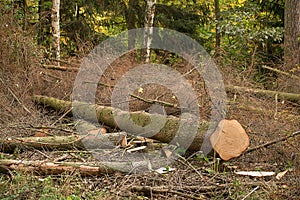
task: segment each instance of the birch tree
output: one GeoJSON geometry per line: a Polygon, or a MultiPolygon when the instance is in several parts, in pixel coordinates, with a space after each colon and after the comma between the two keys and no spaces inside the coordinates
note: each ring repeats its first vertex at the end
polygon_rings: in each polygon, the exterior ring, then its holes
{"type": "Polygon", "coordinates": [[[54,0],[52,1],[53,3],[51,15],[52,21],[52,45],[53,55],[56,59],[60,59],[60,19],[59,21],[60,15],[60,11],[59,13],[60,5],[60,0],[54,0]]]}
{"type": "Polygon", "coordinates": [[[155,8],[156,0],[147,0],[146,10],[145,21],[145,28],[144,43],[146,47],[146,51],[145,62],[148,63],[149,63],[150,59],[150,47],[152,42],[153,30],[153,26],[155,14],[155,8]]]}

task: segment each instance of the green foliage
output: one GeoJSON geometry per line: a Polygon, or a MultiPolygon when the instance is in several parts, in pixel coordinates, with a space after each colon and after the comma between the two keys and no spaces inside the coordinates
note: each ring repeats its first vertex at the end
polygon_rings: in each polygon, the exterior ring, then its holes
{"type": "Polygon", "coordinates": [[[225,63],[240,67],[241,70],[245,70],[249,66],[265,62],[274,58],[282,56],[281,46],[273,45],[282,43],[284,30],[282,24],[282,20],[277,12],[266,10],[259,2],[251,1],[247,1],[243,4],[238,6],[230,6],[226,9],[223,9],[221,13],[221,19],[219,22],[219,29],[223,36],[221,46],[224,50],[226,55],[224,58],[225,63]]]}
{"type": "MultiPolygon", "coordinates": [[[[154,26],[162,27],[172,29],[186,34],[193,38],[203,45],[208,52],[214,53],[216,30],[216,23],[218,23],[218,28],[221,33],[221,46],[223,54],[223,63],[238,66],[241,70],[245,70],[250,65],[271,60],[282,56],[282,50],[280,46],[283,38],[283,21],[284,1],[266,0],[220,0],[221,18],[219,22],[215,21],[214,1],[196,0],[173,1],[161,0],[157,0],[154,22],[154,26]],[[253,57],[256,59],[253,63],[253,57]]],[[[96,45],[108,37],[115,35],[128,29],[143,27],[144,23],[146,3],[141,0],[105,0],[101,1],[85,0],[77,0],[73,1],[61,0],[61,39],[62,51],[66,56],[81,53],[86,54],[96,45]]],[[[51,47],[51,15],[52,0],[32,0],[30,5],[26,10],[23,3],[18,3],[17,9],[14,9],[18,21],[25,26],[25,21],[29,20],[30,24],[37,28],[37,37],[38,43],[44,46],[48,49],[51,47]]],[[[12,3],[9,1],[2,4],[8,9],[12,9],[12,3]]]]}
{"type": "Polygon", "coordinates": [[[81,180],[81,178],[75,175],[69,176],[62,176],[58,179],[51,176],[48,176],[44,178],[40,178],[29,174],[16,173],[15,175],[10,178],[5,178],[5,176],[0,176],[0,189],[1,191],[0,198],[5,200],[22,199],[58,200],[56,199],[67,200],[92,199],[106,199],[110,195],[106,192],[101,190],[93,190],[87,191],[87,186],[84,181],[81,180]]]}

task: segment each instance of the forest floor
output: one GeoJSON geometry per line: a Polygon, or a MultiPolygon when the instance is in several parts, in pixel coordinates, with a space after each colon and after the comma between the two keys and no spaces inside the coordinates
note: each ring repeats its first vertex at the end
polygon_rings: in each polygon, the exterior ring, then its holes
{"type": "MultiPolygon", "coordinates": [[[[232,160],[219,162],[218,155],[201,156],[200,154],[188,154],[171,163],[169,167],[176,169],[163,174],[152,171],[146,171],[142,173],[128,173],[118,172],[96,176],[83,176],[76,170],[57,175],[49,175],[30,170],[21,171],[12,171],[0,166],[0,199],[299,199],[300,193],[300,156],[299,135],[253,151],[247,152],[232,160]],[[274,176],[258,177],[236,175],[235,171],[260,171],[275,172],[274,176]],[[277,174],[286,171],[285,176],[276,178],[277,174]]],[[[76,132],[73,119],[65,113],[56,112],[46,107],[35,104],[32,100],[32,95],[42,95],[70,101],[73,89],[77,71],[71,70],[62,71],[53,69],[46,69],[39,65],[26,68],[4,68],[4,61],[1,66],[0,83],[0,132],[1,138],[17,138],[33,136],[38,132],[43,132],[39,127],[47,128],[47,135],[70,135],[76,132]]],[[[242,124],[250,138],[250,148],[266,143],[300,130],[300,107],[299,102],[292,102],[274,97],[254,94],[250,92],[231,92],[227,91],[227,119],[236,119],[242,124]]],[[[0,159],[29,160],[33,161],[40,160],[47,162],[65,161],[82,162],[94,159],[89,151],[69,150],[40,150],[29,148],[18,149],[11,153],[0,152],[0,159]]],[[[113,86],[126,71],[140,64],[134,55],[128,54],[115,61],[99,81],[96,97],[96,103],[103,105],[110,105],[113,88],[107,86],[113,86]]],[[[234,85],[252,88],[264,88],[264,85],[253,81],[253,69],[239,70],[229,65],[219,67],[223,76],[225,85],[234,85]]],[[[209,99],[203,81],[198,73],[188,73],[185,78],[189,80],[199,96],[199,101],[202,106],[200,112],[204,119],[210,119],[210,106],[209,99]]],[[[138,88],[134,91],[148,99],[155,99],[176,104],[172,92],[164,87],[149,85],[143,88],[143,94],[139,93],[138,88]]],[[[129,105],[131,111],[150,109],[150,105],[139,100],[131,98],[129,105]]],[[[182,73],[191,72],[191,66],[179,59],[175,62],[171,63],[171,67],[182,73]]],[[[79,68],[83,60],[76,58],[69,58],[60,65],[67,68],[79,68]]],[[[165,111],[173,115],[178,115],[178,109],[170,108],[165,111]]],[[[43,65],[51,65],[56,63],[45,61],[43,65]]],[[[108,128],[109,132],[117,131],[108,128]]],[[[168,62],[162,58],[163,63],[168,62]]]]}

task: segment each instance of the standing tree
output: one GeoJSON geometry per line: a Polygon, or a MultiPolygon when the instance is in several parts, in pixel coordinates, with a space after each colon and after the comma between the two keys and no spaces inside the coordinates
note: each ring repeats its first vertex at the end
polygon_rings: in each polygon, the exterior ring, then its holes
{"type": "MultiPolygon", "coordinates": [[[[137,16],[138,11],[137,9],[139,5],[139,1],[135,0],[129,0],[125,13],[125,17],[128,31],[129,30],[137,28],[136,26],[138,15],[137,16]]],[[[133,49],[135,46],[135,36],[136,38],[135,32],[129,32],[128,39],[128,49],[133,49]]]]}
{"type": "Polygon", "coordinates": [[[152,41],[153,31],[153,27],[155,12],[155,8],[156,0],[147,0],[146,12],[145,19],[145,28],[144,43],[146,47],[146,57],[145,62],[148,63],[149,63],[150,59],[150,48],[152,41]]]}
{"type": "Polygon", "coordinates": [[[52,40],[53,56],[57,59],[59,60],[60,58],[60,19],[59,21],[60,15],[60,11],[59,13],[60,5],[60,0],[53,0],[52,13],[51,11],[52,25],[52,36],[53,36],[52,40]]]}
{"type": "MultiPolygon", "coordinates": [[[[299,66],[300,68],[300,1],[298,0],[286,0],[285,7],[285,26],[284,47],[284,56],[285,70],[294,71],[300,71],[299,66]]],[[[288,81],[289,86],[296,85],[291,89],[295,89],[299,91],[299,85],[292,83],[288,81]]]]}

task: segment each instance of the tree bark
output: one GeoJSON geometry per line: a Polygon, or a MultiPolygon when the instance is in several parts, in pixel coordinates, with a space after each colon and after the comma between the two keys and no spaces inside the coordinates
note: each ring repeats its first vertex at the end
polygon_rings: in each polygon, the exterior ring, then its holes
{"type": "MultiPolygon", "coordinates": [[[[298,0],[286,0],[285,7],[285,24],[284,47],[284,65],[285,63],[284,70],[287,71],[296,71],[295,75],[300,75],[300,1],[298,0]]],[[[289,91],[298,92],[296,93],[300,92],[300,85],[299,81],[295,81],[282,77],[283,80],[281,82],[288,90],[289,91]]]]}

